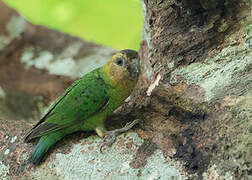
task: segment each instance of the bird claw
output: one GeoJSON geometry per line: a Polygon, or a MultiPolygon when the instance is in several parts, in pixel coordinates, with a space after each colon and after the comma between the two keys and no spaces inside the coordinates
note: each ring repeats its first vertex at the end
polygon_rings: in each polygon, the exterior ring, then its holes
{"type": "Polygon", "coordinates": [[[127,123],[123,128],[117,129],[111,131],[107,131],[103,139],[103,141],[100,147],[100,152],[102,153],[104,152],[103,149],[105,146],[112,146],[112,145],[115,141],[116,140],[116,136],[126,131],[127,131],[132,128],[135,124],[139,123],[139,119],[137,119],[132,122],[127,123]]]}
{"type": "Polygon", "coordinates": [[[112,146],[112,145],[115,141],[116,140],[116,136],[119,134],[114,132],[116,131],[108,131],[103,139],[103,141],[100,147],[100,151],[101,153],[105,152],[103,151],[105,146],[112,146]]]}

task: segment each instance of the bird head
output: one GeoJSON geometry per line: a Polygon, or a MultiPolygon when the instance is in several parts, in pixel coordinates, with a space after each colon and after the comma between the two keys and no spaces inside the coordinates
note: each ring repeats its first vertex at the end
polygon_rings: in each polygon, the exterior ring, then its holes
{"type": "Polygon", "coordinates": [[[122,50],[114,55],[104,66],[105,71],[106,71],[114,82],[115,83],[125,83],[129,85],[133,83],[135,84],[137,82],[139,74],[140,74],[140,62],[139,57],[137,51],[132,50],[128,49],[124,49],[126,50],[122,50]]]}

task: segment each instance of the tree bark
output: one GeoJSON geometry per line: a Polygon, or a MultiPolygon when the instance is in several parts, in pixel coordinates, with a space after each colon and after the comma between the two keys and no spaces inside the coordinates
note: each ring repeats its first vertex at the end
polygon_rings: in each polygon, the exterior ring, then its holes
{"type": "MultiPolygon", "coordinates": [[[[143,31],[143,38],[139,52],[141,59],[142,72],[139,82],[128,103],[124,105],[109,119],[108,126],[118,127],[118,122],[123,122],[138,118],[143,121],[135,130],[144,142],[138,147],[136,152],[132,151],[133,158],[130,163],[130,168],[143,170],[149,160],[157,151],[161,150],[166,162],[175,161],[175,166],[184,175],[176,179],[252,179],[252,114],[252,96],[251,92],[252,86],[252,26],[251,1],[247,0],[234,1],[230,0],[211,0],[207,1],[197,0],[142,0],[144,26],[143,31]]],[[[23,144],[21,138],[25,133],[39,118],[47,105],[53,100],[76,78],[106,61],[113,54],[114,50],[90,43],[43,27],[30,24],[13,11],[0,2],[0,111],[1,115],[0,144],[0,177],[13,179],[21,177],[26,178],[35,170],[27,162],[27,156],[32,150],[32,146],[23,144]],[[85,68],[92,59],[100,60],[96,65],[92,64],[83,70],[77,67],[85,68]]],[[[54,151],[59,151],[67,154],[73,145],[77,143],[86,135],[78,134],[72,136],[66,140],[70,146],[62,146],[54,151]]],[[[164,172],[160,172],[161,179],[165,179],[164,172]]],[[[142,172],[138,171],[137,177],[141,177],[142,172]]],[[[150,177],[142,175],[142,178],[150,177]]],[[[50,174],[47,168],[46,172],[50,174]]]]}
{"type": "Polygon", "coordinates": [[[144,0],[142,4],[144,17],[144,38],[140,50],[143,67],[143,75],[141,79],[141,84],[138,88],[138,94],[142,94],[144,100],[138,97],[134,102],[143,106],[139,117],[145,120],[144,126],[153,142],[166,154],[172,154],[171,151],[175,148],[173,157],[183,161],[188,172],[192,173],[191,177],[211,179],[250,179],[252,170],[252,138],[251,133],[252,123],[251,119],[252,103],[251,91],[252,87],[252,30],[252,5],[251,1],[213,0],[209,1],[193,0],[195,1],[182,0],[178,1],[144,0]],[[159,85],[150,93],[151,85],[157,84],[160,78],[159,85]],[[147,98],[145,92],[152,94],[147,98]]]}

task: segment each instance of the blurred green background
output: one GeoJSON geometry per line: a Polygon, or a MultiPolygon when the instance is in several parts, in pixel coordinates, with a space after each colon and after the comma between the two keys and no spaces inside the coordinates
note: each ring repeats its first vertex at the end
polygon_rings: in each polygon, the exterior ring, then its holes
{"type": "Polygon", "coordinates": [[[81,38],[118,49],[131,48],[136,50],[139,48],[142,29],[142,17],[140,4],[139,0],[4,0],[8,5],[16,9],[25,17],[30,21],[36,24],[40,24],[55,29],[72,34],[81,38]]]}

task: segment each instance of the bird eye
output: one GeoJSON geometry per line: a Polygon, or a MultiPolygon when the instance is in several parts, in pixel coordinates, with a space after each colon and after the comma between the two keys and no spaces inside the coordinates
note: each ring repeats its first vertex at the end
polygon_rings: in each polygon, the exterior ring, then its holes
{"type": "Polygon", "coordinates": [[[116,58],[115,63],[120,66],[124,65],[123,64],[123,59],[119,58],[116,58]]]}

